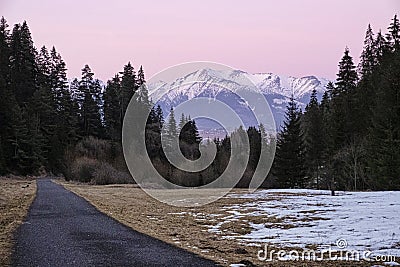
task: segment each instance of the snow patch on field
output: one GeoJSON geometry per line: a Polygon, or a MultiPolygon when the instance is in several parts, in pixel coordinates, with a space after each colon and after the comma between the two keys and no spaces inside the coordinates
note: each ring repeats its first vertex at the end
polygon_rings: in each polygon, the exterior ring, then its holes
{"type": "Polygon", "coordinates": [[[233,204],[222,208],[221,212],[230,215],[220,218],[217,223],[209,226],[209,231],[221,234],[223,238],[233,238],[246,244],[257,243],[270,243],[283,247],[304,247],[314,245],[321,249],[331,247],[335,250],[337,239],[344,239],[346,243],[346,249],[357,250],[361,251],[366,250],[382,254],[400,256],[400,192],[341,192],[336,196],[330,196],[330,191],[304,190],[260,190],[250,194],[236,193],[226,196],[232,198],[248,199],[249,201],[239,204],[233,204]],[[250,233],[229,235],[219,229],[223,224],[236,221],[246,221],[250,228],[250,233]]]}

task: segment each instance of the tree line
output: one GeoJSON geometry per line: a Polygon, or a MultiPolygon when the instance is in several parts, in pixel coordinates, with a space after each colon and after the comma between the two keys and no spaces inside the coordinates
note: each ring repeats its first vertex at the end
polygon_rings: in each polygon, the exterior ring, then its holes
{"type": "Polygon", "coordinates": [[[278,137],[276,158],[274,164],[273,173],[278,179],[281,187],[297,187],[312,186],[318,188],[335,188],[345,190],[400,190],[400,25],[396,14],[388,27],[388,32],[385,36],[380,30],[375,34],[369,24],[367,28],[363,49],[358,66],[355,66],[347,46],[339,63],[339,69],[335,83],[329,82],[320,103],[317,98],[317,92],[314,90],[304,112],[299,109],[294,98],[290,100],[286,114],[286,120],[278,137]]]}
{"type": "MultiPolygon", "coordinates": [[[[130,62],[125,65],[122,72],[117,74],[104,86],[100,80],[96,79],[89,65],[83,66],[81,78],[68,81],[66,64],[54,46],[50,50],[44,46],[38,50],[34,45],[30,30],[26,22],[15,24],[11,31],[3,16],[0,21],[0,174],[34,175],[44,173],[61,174],[73,178],[73,170],[76,158],[80,158],[84,161],[102,159],[103,163],[111,162],[108,170],[113,166],[124,171],[120,145],[116,145],[121,139],[121,126],[125,111],[130,100],[139,86],[144,82],[144,72],[141,66],[137,73],[130,62]]],[[[80,172],[84,175],[85,169],[74,170],[80,172]]]]}

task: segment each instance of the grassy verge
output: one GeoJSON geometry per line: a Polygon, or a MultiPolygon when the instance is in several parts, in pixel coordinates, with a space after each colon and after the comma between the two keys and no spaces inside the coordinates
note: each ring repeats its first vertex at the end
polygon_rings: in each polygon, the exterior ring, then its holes
{"type": "MultiPolygon", "coordinates": [[[[150,197],[140,189],[132,185],[118,185],[98,186],[63,182],[57,181],[68,189],[85,198],[101,211],[133,229],[205,257],[213,260],[225,266],[241,263],[247,266],[370,266],[365,262],[345,262],[341,261],[307,262],[296,261],[284,262],[262,262],[257,259],[257,253],[261,248],[256,245],[250,246],[240,242],[233,238],[226,238],[226,236],[233,236],[247,233],[250,227],[248,223],[252,218],[244,218],[239,221],[227,223],[220,228],[221,232],[217,233],[210,231],[210,226],[225,221],[230,214],[223,208],[228,205],[246,203],[250,199],[232,198],[223,198],[211,204],[194,208],[182,208],[170,206],[159,202],[150,197]]],[[[239,189],[234,193],[241,193],[239,189]]]]}
{"type": "Polygon", "coordinates": [[[6,266],[10,264],[10,259],[13,243],[13,233],[22,222],[35,196],[36,190],[36,182],[32,180],[24,180],[12,179],[0,177],[0,266],[6,266]]]}

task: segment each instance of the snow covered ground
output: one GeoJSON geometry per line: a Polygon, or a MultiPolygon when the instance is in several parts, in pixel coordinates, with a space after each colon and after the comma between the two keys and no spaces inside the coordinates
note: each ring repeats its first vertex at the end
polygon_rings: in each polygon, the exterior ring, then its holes
{"type": "Polygon", "coordinates": [[[249,199],[239,204],[233,204],[222,208],[219,220],[209,226],[209,231],[220,235],[224,238],[235,239],[239,242],[249,245],[259,245],[265,243],[271,243],[279,247],[298,247],[303,248],[313,246],[319,249],[343,249],[363,251],[367,250],[376,255],[389,255],[400,256],[400,192],[338,192],[337,196],[331,197],[329,191],[305,190],[260,190],[250,194],[236,193],[228,194],[228,198],[249,199]],[[232,234],[232,231],[222,230],[225,223],[241,223],[245,222],[249,229],[243,233],[232,234]],[[341,247],[337,248],[337,240],[341,240],[341,247]]]}

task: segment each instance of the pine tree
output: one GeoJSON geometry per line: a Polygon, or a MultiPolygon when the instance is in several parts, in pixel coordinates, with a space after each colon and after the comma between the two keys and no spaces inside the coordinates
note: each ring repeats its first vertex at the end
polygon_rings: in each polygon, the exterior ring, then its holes
{"type": "Polygon", "coordinates": [[[120,117],[120,104],[118,95],[121,89],[120,76],[119,78],[118,73],[112,80],[108,81],[104,95],[104,117],[107,135],[113,140],[121,140],[122,136],[122,127],[120,117]]]}
{"type": "Polygon", "coordinates": [[[148,91],[146,84],[142,84],[137,90],[134,96],[134,98],[146,108],[146,110],[150,110],[151,106],[151,101],[149,100],[148,91]]]}
{"type": "Polygon", "coordinates": [[[346,46],[345,50],[344,55],[339,63],[339,71],[337,75],[337,78],[336,85],[339,91],[339,92],[344,93],[342,92],[347,92],[355,88],[358,78],[354,63],[352,58],[349,53],[350,53],[348,48],[346,46]]]}
{"type": "Polygon", "coordinates": [[[397,17],[397,13],[392,20],[392,21],[389,27],[388,28],[388,33],[386,36],[388,46],[392,51],[397,50],[399,50],[400,46],[400,23],[398,18],[397,17]]]}
{"type": "Polygon", "coordinates": [[[326,86],[326,99],[329,99],[337,97],[340,93],[339,91],[331,81],[330,80],[326,86]]]}
{"type": "Polygon", "coordinates": [[[136,83],[137,87],[139,87],[145,83],[145,78],[144,71],[142,66],[140,66],[140,68],[137,74],[137,79],[136,83]]]}
{"type": "Polygon", "coordinates": [[[246,183],[242,186],[247,187],[248,187],[250,181],[259,162],[263,140],[262,131],[265,133],[263,126],[260,126],[260,130],[255,127],[249,127],[247,131],[247,134],[249,138],[250,152],[248,164],[246,173],[249,173],[248,177],[246,177],[246,183]]]}
{"type": "Polygon", "coordinates": [[[304,119],[303,126],[305,133],[306,156],[308,168],[308,172],[309,176],[315,178],[317,188],[319,188],[320,182],[320,169],[323,164],[323,159],[322,157],[324,148],[323,135],[323,114],[320,108],[317,97],[317,92],[315,88],[312,92],[309,104],[306,107],[306,111],[304,115],[304,119]]]}
{"type": "Polygon", "coordinates": [[[28,102],[37,88],[36,78],[37,74],[36,56],[37,52],[33,45],[31,34],[26,22],[24,21],[22,25],[18,24],[15,25],[12,32],[10,44],[10,69],[11,67],[10,76],[11,88],[15,94],[18,104],[21,105],[28,102]]]}
{"type": "Polygon", "coordinates": [[[177,126],[175,116],[173,107],[171,107],[170,112],[168,116],[169,117],[168,120],[166,128],[165,137],[166,144],[167,148],[171,149],[172,147],[172,142],[177,138],[178,138],[177,126]]]}
{"type": "Polygon", "coordinates": [[[123,121],[126,110],[131,99],[135,93],[138,88],[137,84],[136,83],[136,74],[133,67],[129,61],[128,64],[124,66],[124,68],[122,72],[121,73],[122,77],[121,78],[121,89],[119,93],[120,103],[120,116],[121,126],[123,121]]]}
{"type": "Polygon", "coordinates": [[[369,23],[367,30],[364,42],[364,46],[363,50],[361,54],[360,62],[358,66],[358,70],[361,78],[367,76],[372,73],[373,68],[375,65],[376,61],[374,51],[375,53],[375,44],[374,35],[371,27],[369,23]]]}
{"type": "Polygon", "coordinates": [[[301,112],[298,107],[293,97],[291,97],[287,107],[284,124],[278,137],[276,154],[273,169],[274,174],[278,177],[279,183],[282,188],[304,187],[306,184],[305,151],[305,147],[301,130],[300,121],[301,112]]]}
{"type": "Polygon", "coordinates": [[[387,42],[385,38],[382,34],[381,30],[380,29],[375,40],[374,46],[374,57],[376,61],[375,64],[376,65],[380,64],[381,61],[385,52],[387,52],[388,48],[387,46],[387,42]]]}
{"type": "Polygon", "coordinates": [[[145,137],[147,153],[151,159],[160,158],[162,149],[161,142],[161,129],[159,119],[157,115],[156,111],[154,107],[152,107],[149,114],[146,124],[146,133],[145,137]]]}
{"type": "MultiPolygon", "coordinates": [[[[64,151],[70,146],[76,143],[79,137],[78,135],[79,129],[79,108],[77,103],[73,99],[70,91],[66,74],[66,65],[61,56],[56,50],[54,46],[53,46],[50,52],[51,62],[50,78],[51,90],[55,100],[57,119],[55,122],[55,134],[52,140],[51,149],[49,153],[51,168],[57,171],[61,171],[65,169],[64,151]]],[[[79,87],[78,81],[76,79],[77,87],[78,89],[79,87]]]]}
{"type": "Polygon", "coordinates": [[[354,97],[357,79],[357,74],[353,60],[349,53],[349,49],[346,47],[344,54],[339,64],[339,69],[335,86],[331,95],[330,116],[330,128],[332,136],[333,146],[333,151],[338,151],[352,135],[355,128],[357,118],[354,117],[353,107],[354,97]]]}
{"type": "Polygon", "coordinates": [[[11,155],[12,161],[9,166],[18,173],[23,175],[30,174],[35,174],[38,169],[39,169],[41,161],[41,153],[40,149],[41,147],[40,143],[41,139],[40,132],[31,132],[28,126],[29,125],[28,121],[32,119],[31,117],[25,109],[20,109],[19,106],[16,106],[15,116],[17,117],[13,118],[14,125],[13,123],[14,134],[11,140],[13,147],[13,152],[11,155]]]}
{"type": "Polygon", "coordinates": [[[99,82],[93,78],[94,73],[93,73],[88,65],[84,65],[86,66],[82,69],[82,77],[79,83],[79,90],[84,97],[82,103],[80,107],[81,126],[82,136],[90,136],[101,137],[103,132],[101,120],[101,113],[99,104],[101,103],[100,92],[101,94],[101,88],[99,82]]]}

